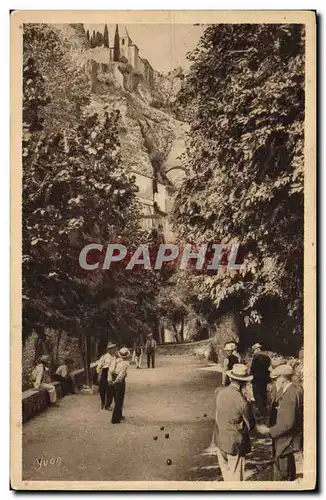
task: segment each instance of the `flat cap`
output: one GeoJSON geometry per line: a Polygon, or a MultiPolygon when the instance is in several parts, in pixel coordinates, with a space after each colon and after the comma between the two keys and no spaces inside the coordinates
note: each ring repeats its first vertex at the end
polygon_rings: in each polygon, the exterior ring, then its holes
{"type": "Polygon", "coordinates": [[[273,379],[275,379],[279,377],[280,376],[292,376],[293,372],[293,370],[291,366],[287,364],[282,364],[273,369],[270,373],[270,377],[273,379]]]}

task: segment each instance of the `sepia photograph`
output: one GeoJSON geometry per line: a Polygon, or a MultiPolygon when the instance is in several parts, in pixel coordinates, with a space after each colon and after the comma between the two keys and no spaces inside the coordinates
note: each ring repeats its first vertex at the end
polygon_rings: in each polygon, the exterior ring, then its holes
{"type": "Polygon", "coordinates": [[[316,487],[316,323],[315,319],[316,131],[316,14],[311,11],[18,11],[11,14],[12,261],[11,382],[11,482],[14,490],[310,490],[316,487]]]}

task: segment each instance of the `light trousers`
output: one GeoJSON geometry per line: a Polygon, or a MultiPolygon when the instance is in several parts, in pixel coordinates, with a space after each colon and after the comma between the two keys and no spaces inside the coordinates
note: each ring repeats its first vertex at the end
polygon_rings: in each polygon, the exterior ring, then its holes
{"type": "Polygon", "coordinates": [[[141,356],[142,355],[138,356],[135,357],[136,367],[139,367],[140,369],[141,365],[141,356]]]}
{"type": "Polygon", "coordinates": [[[218,461],[224,481],[243,481],[244,479],[245,457],[237,455],[231,455],[226,453],[218,448],[217,449],[217,455],[218,461]]]}
{"type": "Polygon", "coordinates": [[[40,389],[44,389],[48,392],[50,400],[50,403],[56,403],[57,399],[55,386],[54,386],[51,384],[45,383],[41,383],[40,388],[40,389]]]}

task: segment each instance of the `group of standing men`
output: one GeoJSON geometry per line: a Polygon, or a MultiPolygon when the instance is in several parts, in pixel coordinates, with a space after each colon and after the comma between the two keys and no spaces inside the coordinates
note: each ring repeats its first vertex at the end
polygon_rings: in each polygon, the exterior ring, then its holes
{"type": "MultiPolygon", "coordinates": [[[[147,357],[147,368],[155,368],[155,356],[157,344],[155,339],[153,338],[153,334],[149,332],[146,342],[145,346],[145,350],[147,357]]],[[[138,338],[133,346],[133,351],[132,360],[136,365],[136,369],[141,369],[141,362],[143,351],[143,344],[142,340],[138,338]]]]}
{"type": "MultiPolygon", "coordinates": [[[[123,411],[123,407],[125,395],[127,371],[130,364],[128,360],[132,355],[127,347],[123,347],[119,350],[117,350],[116,344],[110,343],[107,346],[107,351],[100,359],[97,365],[97,369],[99,388],[101,403],[101,409],[105,409],[113,412],[111,420],[113,424],[119,423],[124,420],[123,411]],[[113,400],[115,404],[113,410],[112,407],[113,400]]],[[[148,368],[155,368],[155,360],[156,342],[151,333],[147,337],[145,348],[147,356],[147,364],[148,368]]],[[[141,360],[143,349],[139,342],[134,345],[132,360],[135,360],[137,370],[141,368],[141,360]]]]}
{"type": "Polygon", "coordinates": [[[126,386],[126,380],[129,363],[128,359],[131,354],[127,347],[123,347],[117,351],[116,344],[110,343],[107,346],[107,351],[100,359],[97,365],[97,369],[99,388],[101,403],[101,409],[104,409],[112,411],[112,403],[115,403],[111,421],[114,424],[120,423],[124,418],[122,411],[124,402],[126,386]]]}
{"type": "Polygon", "coordinates": [[[218,460],[224,481],[244,481],[245,456],[251,451],[250,433],[255,431],[259,435],[272,438],[272,450],[273,480],[280,481],[294,481],[296,476],[295,452],[302,450],[303,417],[303,391],[301,386],[292,382],[293,368],[283,360],[273,365],[269,356],[262,351],[262,346],[257,343],[252,346],[252,358],[250,369],[243,362],[234,342],[229,342],[224,346],[228,354],[224,363],[223,386],[218,388],[215,393],[216,405],[214,434],[218,460]]]}

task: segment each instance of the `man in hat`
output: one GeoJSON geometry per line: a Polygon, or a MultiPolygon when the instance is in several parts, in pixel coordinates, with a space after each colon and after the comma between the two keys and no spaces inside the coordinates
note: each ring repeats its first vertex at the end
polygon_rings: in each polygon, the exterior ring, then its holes
{"type": "Polygon", "coordinates": [[[220,387],[215,391],[216,403],[214,438],[217,448],[217,457],[224,481],[244,481],[245,456],[251,450],[249,433],[253,428],[255,424],[250,404],[241,392],[252,379],[248,372],[245,364],[234,364],[232,369],[226,373],[230,379],[230,385],[226,387],[220,387]]]}
{"type": "Polygon", "coordinates": [[[62,384],[64,395],[71,394],[76,394],[77,390],[75,386],[72,378],[70,374],[73,364],[73,360],[69,358],[66,358],[63,363],[57,368],[56,372],[53,377],[54,379],[62,384]]]}
{"type": "Polygon", "coordinates": [[[226,353],[226,356],[223,363],[223,367],[222,386],[226,386],[230,384],[230,380],[227,375],[227,371],[232,370],[234,364],[241,363],[241,357],[237,350],[237,344],[234,342],[227,342],[223,348],[226,353]]]}
{"type": "Polygon", "coordinates": [[[110,342],[109,342],[107,346],[107,352],[100,359],[97,366],[97,370],[99,383],[99,390],[101,402],[101,409],[111,410],[112,403],[114,394],[113,388],[111,383],[116,363],[116,357],[113,351],[116,345],[110,342]]]}
{"type": "Polygon", "coordinates": [[[136,369],[140,369],[141,368],[141,364],[142,352],[143,354],[142,348],[140,344],[137,344],[134,351],[135,353],[135,359],[136,369]]]}
{"type": "Polygon", "coordinates": [[[129,364],[128,358],[130,357],[130,350],[126,347],[122,347],[119,351],[114,374],[114,378],[112,382],[114,393],[115,407],[112,416],[112,423],[115,424],[120,423],[124,418],[122,413],[125,395],[126,383],[127,372],[129,364]]]}
{"type": "Polygon", "coordinates": [[[288,364],[284,364],[278,366],[270,372],[270,376],[275,381],[277,393],[281,392],[283,396],[279,399],[275,426],[268,427],[265,425],[257,425],[257,430],[262,434],[271,436],[275,452],[273,472],[273,479],[276,481],[295,481],[296,470],[294,453],[302,450],[303,418],[303,390],[301,386],[292,383],[293,368],[288,364]]]}
{"type": "MultiPolygon", "coordinates": [[[[277,390],[276,384],[275,380],[270,377],[270,380],[267,387],[267,404],[268,414],[267,425],[272,426],[276,423],[277,410],[279,402],[282,396],[282,390],[277,390]]],[[[271,364],[269,369],[270,373],[277,367],[286,363],[285,359],[281,356],[271,358],[271,364]]]]}
{"type": "Polygon", "coordinates": [[[51,384],[50,369],[49,370],[50,362],[50,357],[47,355],[42,355],[40,358],[38,363],[34,369],[32,373],[32,377],[34,388],[38,390],[40,389],[44,389],[48,392],[51,405],[52,404],[56,404],[57,400],[55,385],[51,384]]]}
{"type": "Polygon", "coordinates": [[[152,368],[155,368],[155,357],[156,345],[157,345],[152,333],[149,333],[148,336],[146,344],[147,363],[147,367],[150,368],[150,364],[152,364],[152,368]]]}
{"type": "Polygon", "coordinates": [[[251,365],[251,374],[253,378],[252,384],[254,397],[255,399],[257,408],[259,412],[260,417],[266,417],[267,407],[267,386],[269,382],[270,378],[270,374],[269,370],[271,362],[270,357],[266,353],[262,352],[262,344],[257,343],[252,346],[252,351],[253,357],[251,365]]]}

